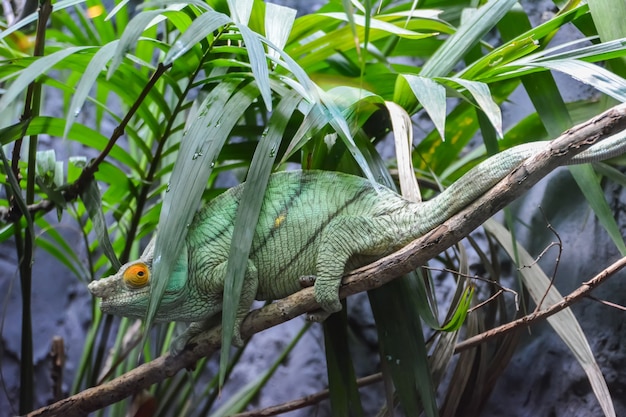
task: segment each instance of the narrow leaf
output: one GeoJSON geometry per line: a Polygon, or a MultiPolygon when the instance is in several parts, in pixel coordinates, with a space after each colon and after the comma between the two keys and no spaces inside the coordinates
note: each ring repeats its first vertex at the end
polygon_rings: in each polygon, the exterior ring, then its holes
{"type": "Polygon", "coordinates": [[[445,140],[446,101],[446,95],[445,88],[432,79],[420,76],[416,76],[411,74],[401,74],[400,79],[404,79],[408,84],[419,103],[420,103],[431,119],[442,139],[445,140]]]}
{"type": "Polygon", "coordinates": [[[181,57],[199,42],[213,32],[221,27],[231,23],[232,21],[229,16],[213,11],[208,11],[203,13],[195,19],[189,27],[174,44],[167,53],[163,61],[163,65],[169,65],[181,57]]]}
{"type": "Polygon", "coordinates": [[[238,27],[243,37],[254,76],[267,110],[268,111],[272,111],[272,98],[267,61],[264,47],[258,35],[246,26],[238,23],[238,27]]]}
{"type": "Polygon", "coordinates": [[[528,66],[542,67],[562,72],[581,82],[591,86],[621,102],[626,102],[626,80],[623,78],[595,64],[577,60],[552,60],[550,61],[543,61],[539,64],[529,63],[528,66]]]}
{"type": "Polygon", "coordinates": [[[66,139],[72,125],[79,114],[92,88],[101,72],[106,66],[112,57],[118,42],[119,41],[113,41],[101,47],[94,55],[84,72],[74,92],[70,106],[70,110],[67,115],[66,122],[66,126],[63,133],[63,138],[66,139]]]}
{"type": "Polygon", "coordinates": [[[487,84],[479,82],[467,80],[455,77],[453,78],[446,78],[452,81],[459,84],[468,90],[468,91],[474,98],[481,109],[485,114],[498,134],[499,139],[503,137],[502,128],[502,116],[499,106],[495,103],[487,84]]]}
{"type": "Polygon", "coordinates": [[[29,85],[39,77],[49,71],[55,65],[69,56],[76,53],[94,47],[86,46],[80,47],[72,47],[60,50],[49,55],[41,57],[32,62],[29,66],[22,70],[17,78],[4,93],[0,99],[0,112],[4,111],[29,85]]]}
{"type": "Polygon", "coordinates": [[[588,163],[583,165],[576,165],[568,167],[571,173],[595,214],[598,219],[613,241],[620,253],[626,257],[626,245],[620,229],[613,215],[613,213],[606,199],[598,177],[592,166],[588,163]]]}
{"type": "Polygon", "coordinates": [[[91,220],[99,242],[102,249],[109,260],[113,269],[117,270],[122,266],[117,257],[109,239],[108,229],[107,231],[106,223],[102,209],[102,201],[97,183],[94,181],[90,181],[89,184],[85,190],[81,195],[81,199],[83,202],[91,220]]]}
{"type": "Polygon", "coordinates": [[[107,78],[110,78],[122,62],[127,52],[131,47],[135,47],[141,35],[152,22],[155,17],[162,15],[164,11],[163,9],[147,11],[138,14],[129,22],[122,35],[118,43],[107,74],[107,78]]]}
{"type": "Polygon", "coordinates": [[[249,254],[264,198],[265,191],[281,139],[288,122],[299,104],[301,97],[293,93],[280,102],[269,121],[267,131],[260,140],[252,160],[238,209],[234,227],[225,279],[222,315],[222,343],[220,361],[220,387],[224,382],[237,311],[240,303],[241,293],[248,265],[249,254]]]}

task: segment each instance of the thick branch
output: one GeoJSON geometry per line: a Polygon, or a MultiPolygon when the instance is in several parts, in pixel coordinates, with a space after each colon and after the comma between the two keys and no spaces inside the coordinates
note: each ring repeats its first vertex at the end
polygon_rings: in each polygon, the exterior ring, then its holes
{"type": "MultiPolygon", "coordinates": [[[[481,198],[439,226],[399,251],[346,275],[339,293],[342,298],[360,292],[376,288],[424,264],[430,259],[459,241],[477,227],[536,183],[550,171],[566,162],[576,154],[601,140],[626,129],[626,104],[621,104],[588,121],[569,130],[553,141],[550,149],[530,158],[514,170],[481,198]]],[[[190,367],[200,358],[211,354],[219,348],[221,338],[219,326],[200,336],[177,357],[166,355],[143,365],[107,383],[91,388],[51,405],[32,412],[29,416],[80,416],[104,407],[176,374],[179,370],[190,367]]],[[[307,288],[297,293],[250,313],[242,325],[242,336],[247,337],[319,307],[315,301],[312,288],[307,288]]]]}

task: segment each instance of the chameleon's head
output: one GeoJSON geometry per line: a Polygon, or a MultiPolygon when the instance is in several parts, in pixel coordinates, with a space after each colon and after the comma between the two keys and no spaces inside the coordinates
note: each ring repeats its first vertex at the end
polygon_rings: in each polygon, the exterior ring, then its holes
{"type": "Polygon", "coordinates": [[[140,260],[124,264],[117,273],[108,277],[93,281],[88,286],[89,291],[95,296],[101,298],[101,310],[105,313],[135,318],[143,318],[146,313],[150,290],[151,265],[140,260]]]}
{"type": "MultiPolygon", "coordinates": [[[[101,298],[100,308],[105,313],[134,318],[144,318],[150,296],[150,288],[152,273],[152,264],[154,244],[154,238],[137,261],[130,262],[122,266],[117,273],[108,277],[93,281],[88,286],[89,291],[95,296],[101,298]]],[[[183,250],[180,258],[176,264],[170,277],[156,317],[157,321],[171,319],[172,309],[178,306],[185,297],[184,290],[187,277],[187,261],[186,250],[183,250]]]]}

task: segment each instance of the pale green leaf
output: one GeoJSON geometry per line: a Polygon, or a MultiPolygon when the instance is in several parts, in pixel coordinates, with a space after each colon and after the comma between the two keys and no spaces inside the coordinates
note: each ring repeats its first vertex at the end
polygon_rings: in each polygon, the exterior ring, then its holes
{"type": "Polygon", "coordinates": [[[394,136],[394,140],[401,192],[402,196],[413,202],[421,202],[422,200],[417,181],[414,172],[412,161],[412,152],[413,134],[411,118],[403,108],[392,102],[385,102],[390,116],[394,136]]]}
{"type": "Polygon", "coordinates": [[[131,47],[135,47],[142,33],[153,23],[155,18],[161,16],[165,10],[164,9],[146,11],[138,14],[128,23],[118,43],[107,74],[107,78],[110,78],[122,62],[127,52],[131,47]]]}
{"type": "Polygon", "coordinates": [[[269,76],[268,63],[266,58],[265,49],[260,39],[260,36],[244,25],[238,23],[238,27],[242,35],[248,54],[251,67],[260,92],[268,112],[272,110],[272,96],[269,76]]]}
{"type": "Polygon", "coordinates": [[[589,85],[621,102],[626,102],[626,80],[623,78],[595,64],[577,60],[552,60],[550,61],[544,61],[538,64],[528,63],[529,66],[541,67],[562,72],[581,82],[589,85]]]}
{"type": "Polygon", "coordinates": [[[363,27],[367,27],[368,22],[370,30],[379,30],[395,36],[411,39],[420,39],[433,36],[431,33],[421,33],[405,29],[396,25],[377,19],[370,19],[367,23],[366,16],[355,14],[349,16],[344,13],[320,13],[319,16],[324,16],[346,22],[350,22],[353,19],[354,24],[363,27]]]}
{"type": "Polygon", "coordinates": [[[473,96],[478,105],[485,114],[498,134],[501,139],[503,135],[502,130],[502,116],[499,106],[495,103],[487,84],[475,81],[472,81],[456,77],[451,78],[443,78],[459,84],[463,87],[467,89],[469,93],[473,96]]]}
{"type": "Polygon", "coordinates": [[[231,16],[237,25],[248,25],[253,6],[254,0],[227,0],[231,16]]]}
{"type": "Polygon", "coordinates": [[[169,65],[178,59],[182,56],[200,41],[219,28],[232,22],[229,16],[213,11],[207,11],[196,18],[189,27],[175,43],[170,49],[163,60],[163,65],[169,65]]]}
{"type": "Polygon", "coordinates": [[[445,88],[430,78],[408,74],[402,74],[399,76],[407,82],[416,98],[422,106],[431,119],[442,139],[445,140],[446,99],[446,95],[445,88]]]}
{"type": "MultiPolygon", "coordinates": [[[[291,8],[282,6],[269,2],[265,4],[266,8],[265,19],[265,28],[266,38],[279,49],[283,49],[287,42],[290,33],[293,26],[297,11],[291,8]]],[[[279,57],[279,55],[274,48],[270,48],[268,54],[273,57],[279,57]]]]}
{"type": "Polygon", "coordinates": [[[78,116],[92,88],[101,72],[105,67],[114,54],[118,41],[113,41],[101,47],[94,55],[84,72],[75,90],[66,119],[66,125],[63,134],[65,140],[75,120],[78,116]]]}
{"type": "Polygon", "coordinates": [[[224,286],[224,298],[222,312],[222,345],[220,359],[220,385],[223,384],[227,366],[235,321],[248,262],[249,255],[266,188],[276,155],[287,124],[302,98],[298,94],[293,93],[282,99],[270,118],[266,132],[260,140],[252,160],[238,209],[233,231],[224,286]]]}
{"type": "Polygon", "coordinates": [[[94,181],[90,181],[85,189],[81,194],[81,198],[88,212],[101,247],[109,260],[113,269],[118,270],[121,266],[109,239],[108,229],[107,231],[106,223],[102,209],[102,201],[97,183],[94,181]]]}
{"type": "MultiPolygon", "coordinates": [[[[17,31],[22,29],[32,23],[36,21],[38,17],[38,11],[37,11],[25,17],[21,20],[1,31],[0,32],[0,40],[17,31]]],[[[65,0],[54,3],[54,12],[58,11],[81,4],[86,2],[86,0],[65,0]]]]}

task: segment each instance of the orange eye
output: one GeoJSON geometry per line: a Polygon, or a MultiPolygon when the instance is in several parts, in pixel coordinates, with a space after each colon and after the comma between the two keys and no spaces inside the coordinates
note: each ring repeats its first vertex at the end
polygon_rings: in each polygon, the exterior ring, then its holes
{"type": "Polygon", "coordinates": [[[140,288],[148,284],[150,272],[147,266],[142,263],[138,263],[140,264],[135,264],[126,269],[123,274],[123,279],[126,284],[132,288],[140,288]]]}

